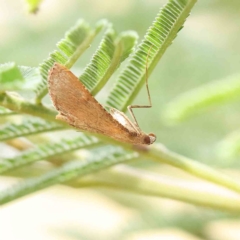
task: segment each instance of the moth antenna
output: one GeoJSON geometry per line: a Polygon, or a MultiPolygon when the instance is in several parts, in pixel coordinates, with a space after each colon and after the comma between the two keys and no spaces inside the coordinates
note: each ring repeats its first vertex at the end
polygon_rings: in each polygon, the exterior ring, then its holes
{"type": "Polygon", "coordinates": [[[149,105],[130,105],[127,107],[129,112],[132,117],[134,121],[134,123],[139,130],[140,130],[138,123],[134,114],[132,108],[151,108],[152,106],[151,96],[150,93],[148,85],[148,60],[150,52],[153,46],[152,44],[150,48],[149,48],[146,60],[145,76],[146,82],[145,80],[147,92],[148,95],[149,105]]]}

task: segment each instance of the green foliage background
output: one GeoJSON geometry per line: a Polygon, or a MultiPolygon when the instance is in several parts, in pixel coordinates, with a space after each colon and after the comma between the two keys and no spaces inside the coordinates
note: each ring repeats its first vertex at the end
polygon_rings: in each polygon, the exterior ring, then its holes
{"type": "MultiPolygon", "coordinates": [[[[145,120],[141,110],[135,111],[141,125],[146,132],[155,130],[159,141],[178,152],[210,164],[215,164],[216,160],[214,149],[216,142],[238,127],[238,103],[211,108],[206,112],[190,119],[177,126],[166,127],[161,118],[161,114],[166,104],[181,93],[205,83],[224,78],[239,72],[238,57],[239,48],[238,39],[239,32],[238,25],[239,20],[237,15],[238,1],[225,2],[217,1],[199,1],[195,7],[183,30],[166,53],[151,76],[150,86],[154,109],[150,110],[145,110],[149,115],[150,122],[145,120]]],[[[100,18],[107,18],[119,32],[131,29],[135,30],[142,37],[156,14],[165,1],[135,1],[119,3],[114,2],[110,4],[106,2],[101,6],[93,1],[86,3],[82,1],[73,1],[65,6],[43,3],[41,9],[37,15],[28,15],[24,12],[24,6],[21,6],[22,11],[16,14],[17,3],[12,2],[7,6],[8,16],[15,16],[1,25],[8,30],[2,33],[0,62],[15,61],[18,65],[37,66],[55,47],[55,43],[62,37],[64,32],[80,17],[93,24],[100,18]]],[[[96,39],[91,48],[80,58],[78,66],[84,67],[88,62],[98,43],[96,39]]],[[[144,88],[141,94],[136,98],[135,103],[145,103],[147,99],[144,88]]]]}
{"type": "MultiPolygon", "coordinates": [[[[235,151],[231,155],[232,145],[237,144],[238,139],[240,112],[239,114],[240,101],[238,95],[223,102],[218,101],[212,106],[204,107],[197,113],[179,122],[166,115],[168,104],[183,93],[214,81],[228,79],[232,75],[237,77],[239,73],[240,32],[239,28],[240,22],[238,10],[240,6],[239,1],[202,0],[197,3],[182,30],[151,75],[149,82],[153,105],[153,109],[143,109],[135,111],[137,118],[142,129],[147,132],[154,132],[158,137],[157,141],[178,153],[214,167],[221,167],[235,170],[235,174],[238,176],[239,160],[239,151],[235,151]],[[229,145],[228,137],[235,144],[229,145]]],[[[1,47],[0,62],[4,63],[13,60],[16,64],[35,67],[42,62],[55,47],[56,42],[63,37],[64,32],[72,26],[78,18],[82,18],[94,25],[100,18],[107,18],[113,25],[118,32],[129,30],[135,30],[139,35],[141,39],[162,5],[166,3],[165,1],[140,1],[136,0],[130,1],[98,1],[94,0],[86,1],[67,1],[63,4],[54,3],[44,0],[36,16],[25,13],[24,6],[15,1],[1,2],[2,6],[3,20],[0,25],[2,32],[0,42],[1,47]]],[[[149,217],[149,221],[136,217],[130,223],[134,226],[125,227],[123,232],[127,233],[145,229],[156,229],[170,226],[185,230],[200,238],[215,239],[224,239],[217,236],[212,237],[212,231],[204,231],[204,226],[213,220],[233,217],[221,213],[198,209],[193,211],[191,207],[183,207],[183,213],[170,215],[169,211],[163,214],[154,207],[150,208],[151,204],[157,201],[145,203],[146,199],[132,197],[120,192],[114,193],[103,190],[103,195],[115,200],[118,204],[134,209],[144,217],[149,217]],[[184,219],[185,214],[190,212],[189,218],[184,219]]],[[[98,36],[90,47],[73,68],[78,74],[86,66],[97,47],[102,36],[98,36]]],[[[75,239],[68,236],[79,236],[83,239],[94,239],[94,235],[79,231],[69,229],[63,233],[71,239],[75,239]]],[[[133,163],[134,167],[154,170],[154,164],[142,160],[137,163],[133,163]]],[[[113,76],[104,90],[96,97],[102,102],[106,101],[104,97],[114,83],[113,76]]],[[[147,102],[146,91],[144,87],[133,103],[143,104],[147,102]]],[[[166,168],[166,172],[174,176],[174,169],[166,168]]],[[[160,168],[160,172],[164,172],[164,166],[160,168]]],[[[6,155],[12,154],[5,150],[6,155]]],[[[182,173],[176,172],[177,177],[182,173]]],[[[121,239],[121,233],[117,236],[121,239]]],[[[159,205],[157,209],[162,209],[159,205]]]]}

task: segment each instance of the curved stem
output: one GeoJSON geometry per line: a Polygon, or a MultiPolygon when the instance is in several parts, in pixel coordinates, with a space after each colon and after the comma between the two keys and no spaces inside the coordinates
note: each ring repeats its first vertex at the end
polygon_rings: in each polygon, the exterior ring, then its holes
{"type": "Polygon", "coordinates": [[[182,201],[193,204],[212,208],[216,209],[225,210],[236,213],[236,212],[240,213],[240,197],[236,194],[206,183],[194,180],[193,182],[187,181],[174,177],[166,176],[138,169],[135,169],[129,166],[122,165],[111,168],[107,171],[96,173],[93,175],[73,181],[67,184],[76,187],[97,186],[105,188],[118,189],[124,191],[129,191],[140,194],[157,197],[169,198],[182,201]]]}
{"type": "Polygon", "coordinates": [[[240,183],[232,178],[223,173],[203,164],[196,161],[197,160],[190,159],[186,157],[170,151],[164,147],[160,148],[152,148],[148,153],[144,153],[145,156],[155,161],[160,161],[160,162],[168,164],[178,168],[190,174],[201,178],[210,182],[212,182],[221,186],[223,186],[240,193],[240,183]]]}

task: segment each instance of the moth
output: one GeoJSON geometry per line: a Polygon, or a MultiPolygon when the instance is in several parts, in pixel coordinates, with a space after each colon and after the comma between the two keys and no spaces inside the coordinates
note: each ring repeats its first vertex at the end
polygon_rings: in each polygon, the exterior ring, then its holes
{"type": "MultiPolygon", "coordinates": [[[[149,96],[150,106],[129,106],[128,108],[133,118],[133,122],[122,112],[112,107],[109,112],[105,110],[101,104],[96,100],[86,88],[72,72],[64,66],[58,63],[55,63],[49,72],[48,79],[48,83],[49,93],[53,103],[58,112],[56,118],[80,130],[106,135],[113,139],[123,142],[138,145],[149,145],[155,142],[156,138],[155,134],[152,133],[148,134],[144,133],[139,127],[135,117],[132,111],[132,108],[147,107],[152,107],[150,96],[149,96]]],[[[146,81],[147,90],[149,95],[148,86],[146,81]]]]}

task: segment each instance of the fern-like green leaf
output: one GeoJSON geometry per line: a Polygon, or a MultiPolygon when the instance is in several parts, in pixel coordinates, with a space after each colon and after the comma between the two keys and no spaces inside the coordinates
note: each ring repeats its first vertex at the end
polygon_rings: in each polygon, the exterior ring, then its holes
{"type": "Polygon", "coordinates": [[[219,81],[214,81],[182,94],[176,98],[166,105],[166,109],[163,115],[167,122],[171,123],[178,122],[185,119],[190,116],[195,114],[204,109],[210,106],[220,104],[234,100],[236,97],[240,96],[240,75],[236,76],[233,76],[223,80],[219,81]]]}
{"type": "Polygon", "coordinates": [[[1,64],[0,67],[0,79],[1,91],[11,90],[17,90],[22,89],[20,90],[27,89],[32,89],[34,85],[40,78],[39,72],[37,68],[34,68],[22,66],[17,66],[15,63],[11,62],[9,63],[1,64]]]}
{"type": "Polygon", "coordinates": [[[38,146],[36,146],[36,148],[28,150],[24,152],[18,156],[13,158],[6,158],[1,160],[0,163],[0,173],[2,173],[34,162],[52,157],[76,150],[85,147],[91,146],[91,147],[99,143],[98,139],[94,137],[87,136],[83,134],[79,134],[79,136],[70,140],[71,139],[62,139],[59,141],[55,143],[50,143],[38,146]]]}
{"type": "Polygon", "coordinates": [[[104,169],[116,164],[119,163],[136,158],[139,155],[136,153],[132,153],[124,151],[123,149],[118,147],[105,146],[100,148],[93,150],[89,156],[86,159],[75,161],[70,162],[55,170],[49,172],[39,177],[34,178],[26,180],[21,183],[15,185],[1,192],[0,193],[0,205],[14,200],[25,195],[29,194],[58,183],[62,183],[90,173],[104,169]]]}
{"type": "Polygon", "coordinates": [[[63,129],[63,126],[54,122],[51,122],[40,119],[29,119],[24,121],[20,124],[9,123],[5,125],[0,128],[0,141],[4,141],[18,137],[20,137],[39,133],[52,131],[56,130],[63,129]]]}
{"type": "Polygon", "coordinates": [[[40,81],[41,77],[40,73],[39,68],[30,67],[24,66],[18,66],[19,69],[25,81],[25,84],[20,88],[23,89],[31,89],[31,90],[35,88],[38,82],[40,81]]]}
{"type": "Polygon", "coordinates": [[[40,69],[42,80],[37,87],[35,91],[36,93],[36,102],[39,103],[43,97],[47,94],[47,82],[48,72],[52,65],[56,62],[60,63],[64,65],[68,68],[71,68],[72,66],[82,54],[89,46],[95,37],[107,23],[105,20],[99,21],[96,26],[95,29],[91,29],[87,23],[82,20],[79,20],[76,25],[65,34],[65,38],[63,39],[57,44],[58,49],[49,55],[51,56],[40,65],[40,69]]]}
{"type": "Polygon", "coordinates": [[[125,32],[118,36],[114,30],[110,24],[101,42],[99,47],[93,57],[91,61],[87,66],[83,73],[79,78],[81,81],[88,89],[94,95],[104,86],[107,81],[118,67],[121,63],[123,61],[127,58],[132,51],[136,43],[137,38],[137,34],[131,31],[125,32]]]}
{"type": "Polygon", "coordinates": [[[55,184],[62,183],[93,172],[101,170],[116,164],[136,158],[138,155],[137,153],[127,152],[122,149],[118,147],[105,146],[93,150],[87,158],[83,160],[77,161],[72,161],[68,163],[57,169],[53,170],[48,173],[38,177],[26,180],[21,183],[15,185],[1,192],[0,193],[0,205],[14,200],[20,197],[37,191],[55,184]]]}
{"type": "Polygon", "coordinates": [[[16,90],[21,88],[23,83],[24,83],[24,79],[21,73],[21,72],[15,63],[11,62],[9,63],[1,64],[0,67],[0,79],[1,91],[12,90],[16,90]]]}
{"type": "Polygon", "coordinates": [[[148,57],[148,70],[149,74],[151,73],[158,62],[164,53],[166,49],[170,46],[172,42],[183,25],[185,21],[196,1],[197,0],[171,0],[161,9],[155,20],[152,25],[148,30],[143,40],[138,47],[131,59],[130,62],[120,75],[107,100],[107,105],[124,111],[127,107],[133,100],[139,91],[146,80],[146,67],[147,55],[148,57]]]}

